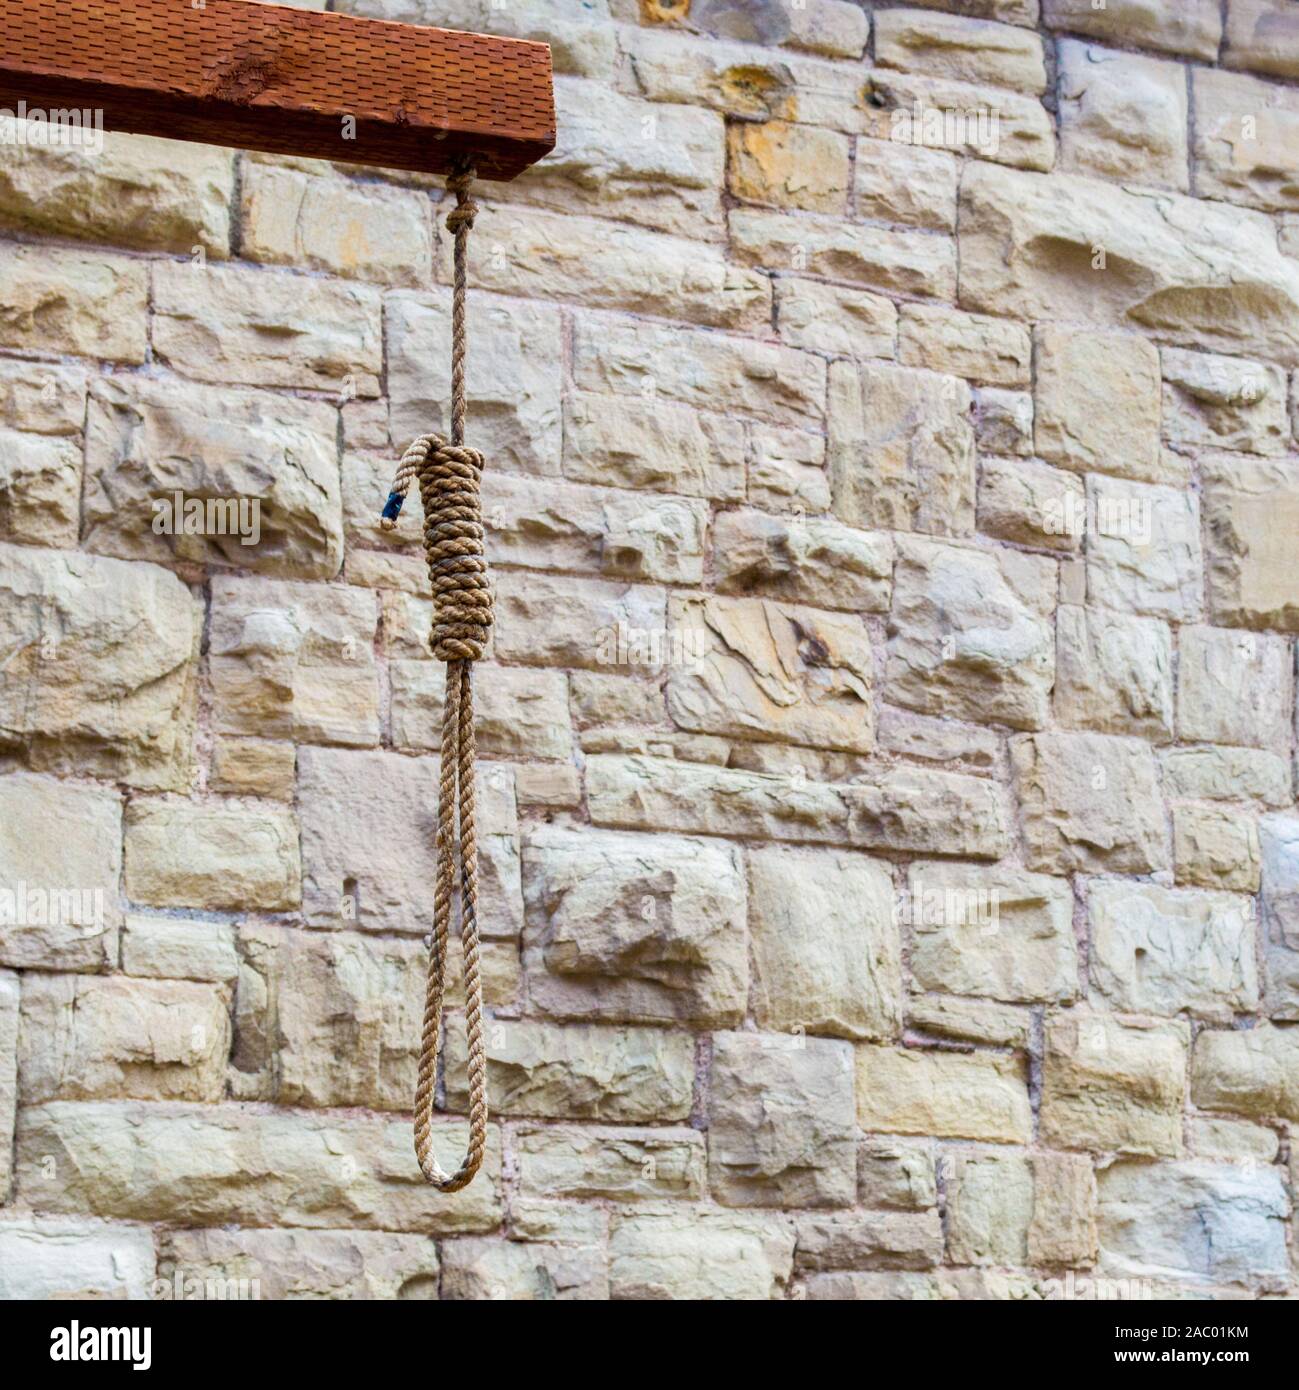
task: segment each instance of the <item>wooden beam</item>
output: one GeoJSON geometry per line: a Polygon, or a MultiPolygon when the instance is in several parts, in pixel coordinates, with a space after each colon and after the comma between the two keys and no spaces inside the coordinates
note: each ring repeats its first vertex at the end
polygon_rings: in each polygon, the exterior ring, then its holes
{"type": "Polygon", "coordinates": [[[544,44],[238,0],[0,0],[0,108],[101,110],[104,128],[287,154],[445,174],[457,158],[472,155],[483,178],[509,180],[554,148],[555,120],[550,49],[544,44]]]}

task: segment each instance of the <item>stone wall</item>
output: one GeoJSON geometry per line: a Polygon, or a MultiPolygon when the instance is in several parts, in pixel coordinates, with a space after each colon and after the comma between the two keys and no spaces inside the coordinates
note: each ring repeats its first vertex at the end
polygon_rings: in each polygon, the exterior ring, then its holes
{"type": "MultiPolygon", "coordinates": [[[[1299,5],[1266,0],[937,0],[907,8],[833,0],[346,0],[355,13],[547,39],[558,67],[559,149],[516,185],[484,188],[473,256],[470,440],[482,449],[499,624],[478,681],[492,1133],[486,1172],[451,1199],[421,1184],[408,1135],[428,920],[441,669],[425,647],[431,605],[413,517],[393,539],[376,524],[399,448],[446,421],[449,252],[441,181],[118,136],[102,150],[0,147],[0,994],[0,1294],[213,1294],[211,1281],[254,1279],[261,1296],[959,1298],[1294,1294],[1299,1114],[1299,820],[1294,785],[1299,479],[1299,5]],[[237,512],[173,526],[175,500],[257,502],[256,538],[237,512]]],[[[449,1160],[464,1137],[465,1059],[454,1016],[438,1136],[449,1160]]]]}

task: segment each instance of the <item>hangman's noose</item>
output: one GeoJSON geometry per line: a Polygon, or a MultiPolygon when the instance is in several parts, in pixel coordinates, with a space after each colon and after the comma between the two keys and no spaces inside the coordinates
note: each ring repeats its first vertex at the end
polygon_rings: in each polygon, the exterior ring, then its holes
{"type": "Polygon", "coordinates": [[[443,1192],[456,1192],[469,1184],[482,1164],[487,1136],[486,1059],[482,1041],[482,995],[479,960],[474,772],[475,758],[472,663],[483,655],[492,622],[492,604],[484,551],[479,488],[484,461],[482,454],[464,445],[466,332],[465,323],[467,241],[478,207],[468,196],[475,171],[466,163],[446,180],[457,201],[446,222],[454,237],[451,409],[451,439],[429,434],[415,439],[403,455],[380,524],[393,530],[412,479],[418,478],[424,517],[424,544],[435,599],[430,642],[434,656],[446,663],[446,689],[441,748],[433,922],[414,1113],[415,1149],[424,1177],[443,1192]],[[455,1174],[445,1174],[432,1153],[431,1128],[453,889],[457,866],[461,893],[470,1106],[468,1150],[455,1174]]]}

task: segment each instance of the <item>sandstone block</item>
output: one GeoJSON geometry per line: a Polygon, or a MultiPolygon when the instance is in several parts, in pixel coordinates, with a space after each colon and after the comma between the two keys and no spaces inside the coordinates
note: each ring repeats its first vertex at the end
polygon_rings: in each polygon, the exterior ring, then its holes
{"type": "Polygon", "coordinates": [[[191,980],[233,984],[240,972],[235,929],[232,923],[163,917],[136,913],[126,915],[121,939],[122,969],[129,976],[170,980],[191,980]]]}
{"type": "Polygon", "coordinates": [[[1221,12],[1213,0],[1109,0],[1100,10],[1089,0],[1042,0],[1044,21],[1052,27],[1090,36],[1212,61],[1216,58],[1222,33],[1221,12]]]}
{"type": "Polygon", "coordinates": [[[1175,871],[1177,882],[1205,887],[1257,893],[1260,883],[1260,858],[1258,826],[1252,817],[1216,807],[1180,806],[1173,809],[1175,871]]]}
{"type": "Polygon", "coordinates": [[[697,732],[765,738],[865,752],[873,746],[872,703],[873,661],[868,634],[859,618],[826,614],[769,600],[673,597],[668,605],[673,648],[689,654],[689,660],[672,666],[667,687],[668,711],[677,726],[697,732]]]}
{"type": "Polygon", "coordinates": [[[1052,625],[1056,593],[1055,566],[1048,559],[941,545],[908,538],[899,541],[889,633],[885,694],[892,702],[930,715],[1001,723],[1020,728],[1040,728],[1045,724],[1055,667],[1052,625]]]}
{"type": "Polygon", "coordinates": [[[1169,866],[1169,854],[1155,761],[1150,748],[1139,741],[1089,734],[1056,732],[1025,736],[1012,742],[1011,759],[1031,868],[1062,874],[1078,870],[1117,873],[1146,873],[1169,866]]]}
{"type": "Polygon", "coordinates": [[[0,317],[0,346],[21,351],[82,356],[135,365],[144,362],[147,349],[148,272],[143,262],[122,257],[100,256],[33,246],[8,244],[0,249],[0,301],[5,307],[0,317]]]}
{"type": "Polygon", "coordinates": [[[1290,801],[1289,770],[1284,759],[1270,753],[1246,748],[1201,747],[1169,749],[1162,754],[1161,761],[1166,786],[1170,795],[1216,801],[1256,800],[1270,807],[1282,806],[1290,801]]]}
{"type": "Polygon", "coordinates": [[[795,1254],[795,1271],[816,1273],[840,1269],[928,1269],[942,1262],[943,1234],[937,1210],[918,1212],[877,1212],[813,1215],[799,1215],[796,1220],[797,1244],[795,1254]]]}
{"type": "Polygon", "coordinates": [[[88,548],[122,558],[228,565],[283,577],[326,579],[336,575],[342,563],[343,543],[339,473],[336,446],[337,414],[329,405],[260,392],[222,390],[130,377],[99,380],[93,385],[87,425],[84,536],[88,548]]]}
{"type": "Polygon", "coordinates": [[[0,1297],[7,1299],[120,1299],[145,1300],[150,1296],[155,1270],[154,1234],[146,1227],[107,1224],[98,1221],[24,1213],[8,1215],[0,1224],[0,1297]]]}
{"type": "Polygon", "coordinates": [[[703,1134],[693,1129],[601,1129],[549,1126],[521,1131],[516,1143],[521,1191],[542,1197],[563,1199],[608,1198],[623,1202],[637,1199],[700,1198],[705,1186],[706,1154],[703,1134]]]}
{"type": "Polygon", "coordinates": [[[980,453],[1025,456],[1032,454],[1034,425],[1033,398],[1030,393],[987,387],[983,387],[973,393],[975,436],[980,453]]]}
{"type": "Polygon", "coordinates": [[[858,1157],[858,1201],[864,1207],[917,1211],[936,1209],[938,1203],[934,1146],[930,1141],[873,1136],[861,1142],[858,1157]]]}
{"type": "Polygon", "coordinates": [[[1286,374],[1278,367],[1242,359],[1165,347],[1160,351],[1163,378],[1162,427],[1164,441],[1181,450],[1214,448],[1266,455],[1282,454],[1287,447],[1286,374]]]}
{"type": "Polygon", "coordinates": [[[0,425],[22,433],[56,436],[80,435],[84,423],[87,387],[86,376],[80,368],[56,365],[52,363],[5,359],[0,362],[0,425]]]}
{"type": "Polygon", "coordinates": [[[1235,894],[1173,891],[1154,884],[1098,881],[1090,884],[1091,974],[1095,987],[1116,1010],[1171,1016],[1183,1011],[1228,1023],[1237,1013],[1254,1013],[1259,1003],[1259,980],[1255,952],[1252,902],[1235,894]]]}
{"type": "Polygon", "coordinates": [[[232,737],[218,737],[214,743],[210,784],[213,790],[238,795],[264,797],[286,801],[291,799],[295,783],[295,751],[292,744],[252,738],[232,737]]]}
{"type": "Polygon", "coordinates": [[[1176,1156],[1182,1154],[1182,1108],[1186,1077],[1189,1030],[1185,1023],[1124,1020],[1109,1014],[1069,1011],[1047,1020],[1040,1124],[1043,1141],[1065,1149],[1176,1156]]]}
{"type": "Polygon", "coordinates": [[[903,364],[1002,386],[1028,386],[1031,372],[1032,340],[1027,330],[1020,325],[982,315],[972,315],[944,306],[909,304],[903,306],[899,326],[898,357],[903,364]]]}
{"type": "Polygon", "coordinates": [[[0,540],[74,548],[78,544],[82,467],[81,450],[72,442],[0,428],[0,540]]]}
{"type": "Polygon", "coordinates": [[[901,1025],[902,981],[898,935],[893,920],[892,881],[885,867],[862,858],[835,852],[764,847],[750,852],[750,913],[755,971],[753,1012],[760,1028],[859,1039],[890,1040],[898,1035],[901,1025]]]}
{"type": "Polygon", "coordinates": [[[202,611],[182,582],[163,569],[79,554],[0,544],[0,649],[9,654],[0,693],[0,745],[20,754],[35,769],[96,774],[143,788],[174,788],[188,784],[195,709],[195,667],[202,611]]]}
{"type": "Polygon", "coordinates": [[[1161,620],[1062,604],[1057,617],[1056,681],[1053,707],[1062,725],[1108,733],[1132,735],[1163,743],[1173,737],[1173,649],[1169,627],[1161,620]]]}
{"type": "Polygon", "coordinates": [[[524,962],[532,1005],[551,1016],[652,1023],[688,1022],[701,1026],[735,1026],[746,1009],[749,976],[743,870],[736,850],[705,841],[538,826],[525,841],[523,860],[526,912],[524,962]]]}
{"type": "Polygon", "coordinates": [[[1282,77],[1299,77],[1299,24],[1287,0],[1230,0],[1226,13],[1226,31],[1222,62],[1228,68],[1243,68],[1282,77]]]}
{"type": "Polygon", "coordinates": [[[1038,95],[1047,87],[1041,39],[1029,30],[954,14],[935,14],[900,8],[878,14],[875,27],[875,58],[881,66],[930,73],[959,80],[1009,88],[1038,95]]]}
{"type": "Polygon", "coordinates": [[[843,212],[851,176],[848,138],[823,128],[779,122],[758,123],[733,123],[728,130],[728,188],[740,200],[805,211],[833,214],[843,212]]]}
{"type": "Polygon", "coordinates": [[[202,381],[316,389],[337,393],[344,399],[379,395],[378,379],[382,366],[379,293],[372,287],[281,272],[260,272],[242,267],[210,267],[161,261],[153,266],[152,342],[158,357],[184,376],[202,381]]]}
{"type": "MultiPolygon", "coordinates": [[[[309,926],[354,927],[362,931],[424,935],[428,932],[433,897],[438,770],[437,759],[407,757],[393,752],[329,750],[303,747],[299,752],[298,798],[301,809],[303,868],[303,913],[309,926]]],[[[479,770],[476,788],[479,865],[479,929],[487,940],[516,937],[523,921],[513,774],[500,765],[479,770]]]]}
{"type": "Polygon", "coordinates": [[[1091,475],[1088,480],[1088,518],[1091,524],[1087,553],[1087,596],[1091,604],[1183,622],[1194,621],[1200,616],[1204,561],[1201,550],[1198,498],[1183,487],[1151,486],[1091,475]]]}
{"type": "Polygon", "coordinates": [[[1193,1059],[1191,1093],[1193,1102],[1202,1109],[1227,1111],[1250,1116],[1299,1120],[1299,1031],[1263,1023],[1244,1031],[1204,1031],[1197,1037],[1193,1059]]]}
{"type": "Polygon", "coordinates": [[[139,1099],[213,1101],[223,1098],[230,1031],[227,994],[219,986],[190,982],[31,973],[24,984],[18,1055],[20,1087],[24,1105],[56,1100],[139,1099]]]}
{"type": "Polygon", "coordinates": [[[1075,997],[1078,989],[1078,961],[1072,923],[1073,897],[1066,881],[1043,874],[1032,874],[1012,868],[987,868],[937,862],[913,863],[909,872],[910,964],[916,982],[924,989],[1019,1002],[1063,1001],[1075,997]]]}
{"type": "Polygon", "coordinates": [[[101,970],[116,963],[121,915],[119,891],[122,857],[121,800],[117,792],[13,772],[0,780],[0,964],[21,969],[66,970],[101,970]]]}
{"type": "MultiPolygon", "coordinates": [[[[20,1112],[16,1169],[23,1200],[54,1214],[89,1214],[140,1222],[165,1217],[178,1223],[263,1227],[281,1224],[320,1229],[355,1227],[438,1235],[492,1230],[500,1222],[500,1133],[489,1128],[485,1165],[477,1180],[454,1204],[424,1181],[411,1147],[409,1121],[354,1114],[315,1115],[234,1105],[55,1101],[20,1112]]],[[[434,1150],[444,1167],[463,1154],[467,1126],[459,1120],[434,1120],[434,1150]]]]}
{"type": "Polygon", "coordinates": [[[1206,521],[1208,593],[1211,618],[1223,627],[1274,628],[1289,632],[1299,631],[1299,580],[1283,541],[1299,518],[1299,470],[1292,462],[1253,460],[1238,456],[1207,456],[1203,463],[1203,504],[1206,521]]]}
{"type": "Polygon", "coordinates": [[[443,1300],[505,1300],[509,1301],[604,1300],[610,1295],[603,1253],[593,1248],[574,1248],[536,1243],[517,1244],[485,1239],[463,1239],[443,1244],[441,1294],[443,1300]]]}
{"type": "Polygon", "coordinates": [[[857,1051],[857,1112],[859,1125],[865,1130],[1027,1144],[1033,1124],[1023,1065],[1017,1058],[989,1052],[958,1053],[862,1044],[857,1051]]]}
{"type": "Polygon", "coordinates": [[[975,491],[974,435],[970,415],[970,388],[959,378],[884,364],[836,362],[830,368],[829,462],[835,514],[849,526],[958,535],[973,530],[975,491]]]}
{"type": "Polygon", "coordinates": [[[1226,200],[1269,211],[1299,211],[1299,153],[1295,152],[1299,134],[1299,95],[1289,88],[1246,75],[1214,70],[1201,70],[1195,73],[1193,84],[1195,119],[1195,188],[1200,196],[1226,200]]]}
{"type": "MultiPolygon", "coordinates": [[[[486,1028],[489,1104],[493,1114],[634,1124],[684,1121],[689,1116],[694,1079],[694,1045],[691,1035],[652,1028],[623,1028],[590,1024],[563,1026],[549,1022],[495,1020],[486,1028]]],[[[448,1040],[446,1079],[448,1106],[467,1109],[467,1076],[463,1029],[453,1023],[448,1040]]]]}
{"type": "Polygon", "coordinates": [[[956,156],[948,151],[886,139],[862,138],[856,142],[856,163],[854,187],[855,206],[859,216],[873,221],[916,226],[934,231],[951,233],[955,231],[960,167],[956,156]]]}
{"type": "Polygon", "coordinates": [[[528,573],[502,572],[496,576],[496,601],[493,646],[496,657],[503,660],[613,672],[624,667],[641,672],[659,670],[673,655],[667,623],[667,591],[656,587],[528,573]]]}
{"type": "Polygon", "coordinates": [[[1263,945],[1266,970],[1268,1011],[1271,1017],[1286,1022],[1299,1021],[1299,818],[1289,815],[1269,815],[1259,821],[1258,834],[1261,869],[1263,945]]]}
{"type": "Polygon", "coordinates": [[[1194,626],[1181,629],[1177,728],[1181,739],[1236,744],[1282,751],[1289,746],[1293,707],[1293,665],[1289,642],[1283,638],[1221,628],[1194,626]]]}
{"type": "Polygon", "coordinates": [[[795,1242],[794,1231],[775,1213],[700,1208],[614,1215],[610,1237],[610,1289],[614,1299],[767,1300],[782,1294],[791,1274],[795,1242]]]}

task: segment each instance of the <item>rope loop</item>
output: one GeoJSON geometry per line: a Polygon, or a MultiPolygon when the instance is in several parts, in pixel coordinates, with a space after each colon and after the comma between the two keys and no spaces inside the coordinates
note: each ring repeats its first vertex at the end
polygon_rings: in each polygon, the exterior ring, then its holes
{"type": "Polygon", "coordinates": [[[464,444],[466,331],[467,239],[478,209],[468,194],[475,171],[463,165],[446,180],[457,201],[446,222],[455,237],[452,340],[451,435],[426,434],[414,439],[403,455],[381,517],[382,528],[393,531],[412,482],[418,479],[424,517],[423,540],[435,602],[430,644],[434,656],[447,663],[440,764],[433,919],[414,1112],[415,1153],[425,1178],[444,1193],[456,1192],[471,1183],[484,1158],[488,1115],[477,905],[478,884],[474,770],[476,758],[471,665],[484,654],[492,622],[492,601],[485,557],[480,492],[484,455],[464,444]],[[464,1157],[455,1173],[446,1174],[432,1152],[432,1127],[453,894],[459,886],[469,1084],[469,1137],[464,1157]]]}

